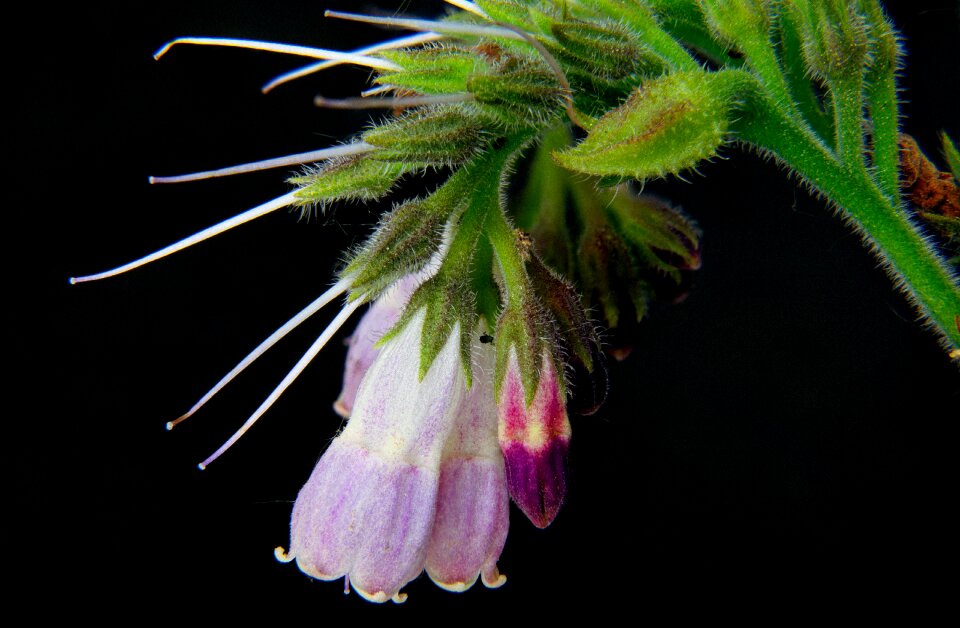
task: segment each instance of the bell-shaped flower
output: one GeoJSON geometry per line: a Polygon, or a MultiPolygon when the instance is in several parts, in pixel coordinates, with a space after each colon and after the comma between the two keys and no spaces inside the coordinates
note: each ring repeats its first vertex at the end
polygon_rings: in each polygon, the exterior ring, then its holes
{"type": "Polygon", "coordinates": [[[502,459],[495,445],[495,410],[489,384],[485,397],[477,384],[468,392],[457,331],[452,334],[421,380],[418,376],[424,314],[418,311],[395,337],[388,340],[360,383],[350,421],[321,458],[293,506],[290,553],[277,552],[282,560],[294,560],[306,574],[325,580],[343,577],[366,599],[377,602],[405,600],[399,589],[425,569],[438,584],[452,590],[465,590],[481,575],[489,587],[503,583],[495,568],[507,531],[507,498],[502,459]],[[487,408],[472,407],[483,401],[487,408]]]}
{"type": "Polygon", "coordinates": [[[487,587],[498,587],[506,581],[499,573],[496,564],[507,537],[509,518],[509,503],[503,457],[497,441],[497,412],[493,393],[494,350],[491,344],[473,344],[473,382],[443,453],[436,516],[425,565],[429,577],[438,585],[451,591],[463,591],[473,585],[479,576],[487,587]]]}
{"type": "Polygon", "coordinates": [[[339,396],[334,405],[335,411],[345,418],[350,416],[360,384],[365,374],[380,352],[380,348],[377,343],[398,321],[405,305],[421,280],[417,274],[411,274],[401,279],[372,304],[361,319],[350,339],[345,363],[343,387],[339,396]]]}
{"type": "Polygon", "coordinates": [[[566,462],[571,432],[560,375],[548,350],[544,350],[536,389],[528,406],[524,382],[515,348],[511,347],[498,404],[498,439],[505,461],[510,496],[518,506],[537,527],[544,528],[552,522],[563,502],[566,492],[566,462]]]}

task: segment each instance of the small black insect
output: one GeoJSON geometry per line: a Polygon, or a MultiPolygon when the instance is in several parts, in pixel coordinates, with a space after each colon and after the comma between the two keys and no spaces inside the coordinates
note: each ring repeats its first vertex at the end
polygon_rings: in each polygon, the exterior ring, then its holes
{"type": "Polygon", "coordinates": [[[494,337],[488,334],[482,334],[479,339],[481,343],[488,344],[493,342],[494,341],[494,337]]]}

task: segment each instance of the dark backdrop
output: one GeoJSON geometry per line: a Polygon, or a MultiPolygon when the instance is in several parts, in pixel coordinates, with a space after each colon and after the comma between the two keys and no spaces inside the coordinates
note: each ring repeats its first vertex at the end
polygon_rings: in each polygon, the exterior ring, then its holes
{"type": "MultiPolygon", "coordinates": [[[[147,186],[147,175],[193,171],[327,146],[359,129],[366,117],[313,109],[312,95],[351,96],[368,75],[345,67],[260,96],[259,85],[300,61],[256,52],[182,47],[155,63],[150,54],[165,41],[182,34],[245,37],[346,49],[392,34],[322,19],[323,2],[172,2],[149,4],[92,2],[55,10],[36,3],[23,25],[9,26],[16,48],[7,55],[13,112],[6,117],[8,158],[5,213],[7,389],[3,446],[7,564],[15,589],[79,613],[115,613],[131,601],[152,612],[195,600],[204,609],[270,607],[326,620],[344,613],[384,613],[273,559],[273,546],[286,545],[290,502],[340,423],[330,407],[339,389],[344,349],[335,341],[242,442],[202,474],[194,466],[239,426],[321,330],[330,312],[292,335],[188,423],[167,434],[163,429],[251,348],[327,286],[345,248],[359,240],[376,219],[377,208],[350,206],[308,223],[282,211],[173,258],[110,281],[70,287],[65,278],[113,267],[286,191],[284,170],[171,187],[147,186]]],[[[422,578],[411,585],[403,616],[470,609],[478,617],[507,609],[601,609],[630,605],[638,619],[655,609],[751,609],[775,596],[784,616],[825,597],[865,595],[881,606],[923,598],[917,609],[945,600],[948,585],[936,573],[957,563],[955,500],[959,374],[849,228],[767,162],[730,150],[729,159],[704,166],[692,184],[667,181],[649,187],[686,208],[704,228],[703,266],[685,303],[653,310],[629,359],[613,367],[610,403],[596,416],[575,418],[569,501],[548,531],[537,531],[516,511],[500,565],[510,580],[502,590],[448,594],[422,578]]],[[[958,136],[958,7],[951,1],[897,4],[891,9],[906,38],[904,126],[933,154],[941,127],[958,136]]],[[[433,15],[442,3],[421,2],[413,11],[433,15]]]]}

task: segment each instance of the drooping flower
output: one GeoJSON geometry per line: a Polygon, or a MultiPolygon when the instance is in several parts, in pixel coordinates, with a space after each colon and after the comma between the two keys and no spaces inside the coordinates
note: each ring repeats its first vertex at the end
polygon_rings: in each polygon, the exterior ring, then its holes
{"type": "Polygon", "coordinates": [[[443,453],[436,518],[427,554],[426,571],[434,582],[447,590],[462,591],[473,585],[479,575],[486,586],[497,587],[505,583],[505,577],[499,574],[496,563],[507,537],[509,518],[509,501],[503,456],[497,442],[497,414],[493,391],[494,352],[491,346],[478,343],[473,345],[473,382],[443,453]]]}
{"type": "Polygon", "coordinates": [[[349,346],[345,363],[343,388],[334,405],[336,412],[345,418],[350,416],[361,381],[369,368],[381,351],[377,344],[381,337],[396,324],[410,296],[419,283],[419,278],[415,275],[408,275],[400,280],[373,303],[361,319],[349,340],[349,346]]]}
{"type": "Polygon", "coordinates": [[[445,588],[460,591],[470,587],[480,575],[488,586],[503,584],[495,566],[507,533],[507,495],[502,460],[496,444],[496,419],[489,377],[478,376],[468,392],[457,334],[452,334],[421,380],[418,375],[424,313],[418,312],[382,349],[361,382],[350,421],[321,458],[295,503],[291,524],[290,553],[277,552],[282,560],[296,560],[302,572],[325,581],[344,577],[361,596],[373,602],[404,601],[399,589],[426,569],[432,579],[445,588]]]}

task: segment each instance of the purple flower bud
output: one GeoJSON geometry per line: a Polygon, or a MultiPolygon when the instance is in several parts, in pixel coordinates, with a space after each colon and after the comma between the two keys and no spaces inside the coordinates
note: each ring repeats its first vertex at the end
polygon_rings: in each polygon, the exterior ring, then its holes
{"type": "Polygon", "coordinates": [[[560,379],[551,356],[545,350],[536,391],[528,407],[523,382],[515,350],[511,348],[498,405],[498,438],[505,460],[509,494],[536,527],[544,528],[552,522],[563,502],[566,491],[566,460],[571,431],[566,411],[560,379]]]}

